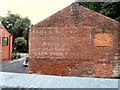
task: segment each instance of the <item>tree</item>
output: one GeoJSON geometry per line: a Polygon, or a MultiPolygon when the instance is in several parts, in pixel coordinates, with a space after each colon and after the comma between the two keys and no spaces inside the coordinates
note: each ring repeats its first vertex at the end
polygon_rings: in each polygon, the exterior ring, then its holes
{"type": "Polygon", "coordinates": [[[31,22],[28,18],[28,17],[23,18],[19,16],[21,15],[17,14],[12,14],[9,10],[8,12],[8,16],[7,17],[3,17],[2,20],[2,24],[3,24],[6,29],[7,27],[7,29],[14,37],[14,39],[18,37],[21,37],[23,32],[26,30],[28,30],[28,29],[31,24],[31,22]]]}
{"type": "Polygon", "coordinates": [[[31,24],[31,21],[27,18],[29,17],[23,17],[25,18],[19,16],[21,15],[18,14],[12,14],[9,10],[7,15],[9,16],[3,17],[2,18],[2,23],[5,28],[12,34],[13,38],[13,49],[15,45],[15,39],[18,37],[24,37],[27,41],[28,39],[27,36],[28,38],[28,33],[27,33],[29,28],[31,24]]]}
{"type": "Polygon", "coordinates": [[[22,35],[27,41],[28,39],[28,30],[24,30],[22,33],[22,35]]]}
{"type": "Polygon", "coordinates": [[[15,39],[15,47],[18,52],[27,52],[27,42],[24,37],[19,37],[15,39]]]}
{"type": "Polygon", "coordinates": [[[104,15],[109,17],[118,21],[120,21],[120,2],[79,2],[79,4],[93,10],[104,15]]]}

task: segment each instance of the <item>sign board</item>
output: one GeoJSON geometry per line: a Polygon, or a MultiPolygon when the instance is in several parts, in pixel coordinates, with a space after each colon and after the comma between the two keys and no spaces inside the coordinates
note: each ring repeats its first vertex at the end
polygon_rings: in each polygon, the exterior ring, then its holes
{"type": "Polygon", "coordinates": [[[94,45],[97,46],[112,46],[112,40],[113,42],[112,34],[108,33],[97,33],[96,35],[95,33],[94,45]]]}

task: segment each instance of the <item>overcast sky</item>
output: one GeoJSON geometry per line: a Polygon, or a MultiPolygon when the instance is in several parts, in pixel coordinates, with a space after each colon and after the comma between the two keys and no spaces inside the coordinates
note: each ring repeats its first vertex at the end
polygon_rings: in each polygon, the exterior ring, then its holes
{"type": "Polygon", "coordinates": [[[35,24],[39,22],[47,17],[60,10],[71,4],[71,3],[76,0],[0,0],[0,16],[6,16],[9,9],[11,12],[12,13],[17,14],[15,13],[22,15],[20,16],[25,17],[27,16],[32,22],[32,24],[35,24]]]}

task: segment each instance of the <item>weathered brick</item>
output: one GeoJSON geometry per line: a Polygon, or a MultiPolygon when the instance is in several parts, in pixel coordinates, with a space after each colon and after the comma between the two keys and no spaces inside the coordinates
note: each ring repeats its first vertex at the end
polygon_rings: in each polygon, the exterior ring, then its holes
{"type": "Polygon", "coordinates": [[[73,11],[74,4],[73,4],[56,13],[39,23],[35,25],[30,29],[29,37],[29,49],[30,47],[29,54],[30,59],[29,64],[29,73],[45,74],[54,75],[60,75],[65,76],[63,75],[72,76],[86,76],[107,77],[112,77],[114,73],[113,70],[115,67],[117,63],[118,59],[115,58],[115,56],[119,56],[119,54],[115,54],[120,52],[118,52],[119,46],[119,40],[118,36],[119,34],[118,25],[120,23],[116,21],[100,14],[86,8],[82,6],[78,6],[77,9],[78,14],[77,15],[73,14],[74,10],[73,11]]]}
{"type": "Polygon", "coordinates": [[[0,62],[3,60],[11,60],[12,58],[12,37],[8,31],[7,31],[5,27],[4,28],[2,24],[0,24],[0,62]],[[4,46],[2,44],[2,39],[3,37],[7,37],[8,39],[8,45],[4,46]]]}

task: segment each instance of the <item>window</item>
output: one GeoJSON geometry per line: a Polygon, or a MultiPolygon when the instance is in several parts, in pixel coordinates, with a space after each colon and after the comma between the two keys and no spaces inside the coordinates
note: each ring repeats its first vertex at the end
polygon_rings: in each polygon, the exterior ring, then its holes
{"type": "Polygon", "coordinates": [[[3,46],[7,46],[8,44],[8,38],[7,37],[3,37],[2,40],[2,44],[3,46]]]}

